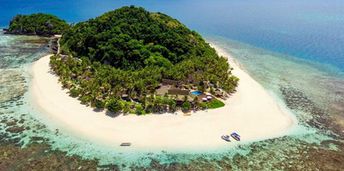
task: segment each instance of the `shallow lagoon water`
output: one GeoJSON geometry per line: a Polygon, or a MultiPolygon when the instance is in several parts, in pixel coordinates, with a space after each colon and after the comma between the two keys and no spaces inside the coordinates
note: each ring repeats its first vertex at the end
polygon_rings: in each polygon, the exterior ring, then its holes
{"type": "MultiPolygon", "coordinates": [[[[160,170],[313,170],[338,170],[343,168],[344,158],[344,107],[344,54],[343,49],[344,3],[340,0],[334,0],[330,2],[316,0],[311,3],[307,0],[274,1],[270,0],[259,1],[255,0],[245,1],[207,1],[203,0],[173,1],[164,1],[158,4],[151,1],[115,1],[106,0],[99,2],[86,0],[72,1],[57,1],[37,2],[33,0],[22,1],[16,0],[4,2],[0,7],[1,14],[0,25],[7,25],[12,16],[18,13],[46,12],[58,15],[70,22],[82,21],[123,5],[137,4],[151,10],[164,12],[180,20],[188,26],[202,33],[207,39],[229,52],[242,67],[256,80],[265,87],[275,99],[298,119],[299,125],[288,131],[288,136],[244,144],[235,147],[204,153],[189,151],[185,154],[160,152],[156,153],[121,152],[77,138],[57,130],[58,126],[47,122],[27,103],[29,99],[28,88],[30,80],[29,68],[32,62],[45,55],[49,51],[42,40],[36,37],[4,35],[0,32],[0,145],[0,151],[9,142],[23,148],[19,152],[29,149],[32,144],[39,143],[38,148],[45,150],[47,144],[51,150],[56,148],[56,152],[46,152],[51,156],[63,158],[76,155],[81,166],[83,159],[99,159],[99,163],[90,165],[100,168],[110,168],[114,165],[125,170],[134,169],[140,170],[144,167],[160,170]]],[[[44,153],[33,156],[37,160],[43,158],[46,166],[53,163],[44,153]]],[[[0,152],[1,161],[10,160],[0,152]]],[[[18,167],[14,163],[9,169],[18,167]]],[[[61,165],[67,165],[61,159],[61,165]]]]}
{"type": "MultiPolygon", "coordinates": [[[[1,70],[3,75],[15,73],[19,76],[17,78],[12,75],[8,77],[2,77],[5,81],[7,88],[1,87],[0,93],[7,94],[15,94],[3,100],[1,104],[1,133],[6,134],[7,139],[14,139],[24,148],[28,146],[33,142],[46,143],[50,145],[52,149],[65,152],[68,156],[77,155],[84,159],[95,159],[99,160],[99,165],[107,165],[112,164],[120,166],[123,169],[128,169],[132,166],[140,167],[151,167],[152,162],[156,161],[161,165],[169,166],[173,164],[192,165],[196,161],[211,161],[208,165],[213,166],[225,159],[231,161],[239,156],[252,156],[257,147],[261,153],[268,149],[263,148],[259,149],[261,145],[265,146],[270,141],[251,142],[228,148],[205,152],[195,151],[178,152],[174,153],[161,151],[161,152],[142,153],[135,151],[129,151],[121,152],[102,145],[73,137],[73,135],[56,130],[58,126],[52,123],[48,123],[41,116],[43,115],[32,109],[28,102],[30,98],[27,91],[30,81],[29,69],[32,62],[48,53],[48,49],[45,44],[29,43],[33,39],[38,39],[37,37],[17,36],[8,36],[0,35],[0,39],[3,36],[0,47],[6,49],[10,49],[15,46],[14,50],[5,56],[1,56],[4,65],[1,70]],[[19,85],[22,87],[21,92],[14,88],[19,85]],[[7,84],[12,81],[15,84],[7,84]]],[[[270,52],[245,45],[221,37],[213,36],[206,39],[214,43],[233,55],[236,60],[259,82],[276,98],[282,107],[288,107],[287,103],[281,88],[283,87],[292,88],[302,92],[318,106],[322,109],[329,103],[320,103],[327,100],[317,98],[322,97],[327,98],[326,94],[332,93],[331,89],[320,92],[305,87],[313,84],[312,80],[305,79],[307,78],[312,79],[322,76],[328,76],[324,72],[309,64],[298,60],[294,60],[287,58],[281,58],[270,52]],[[305,75],[303,79],[294,80],[290,75],[297,74],[298,72],[313,73],[309,75],[305,75]],[[292,67],[293,72],[285,73],[284,67],[292,67]],[[304,72],[303,69],[306,69],[313,72],[304,72]],[[260,62],[253,59],[263,59],[260,62]],[[324,94],[320,96],[316,93],[324,94]],[[263,62],[262,61],[269,61],[269,63],[263,62]]],[[[302,141],[303,143],[316,144],[320,145],[324,141],[333,140],[332,131],[328,129],[317,128],[308,121],[313,119],[313,114],[306,110],[302,107],[290,110],[300,121],[299,125],[294,127],[288,131],[288,137],[293,141],[302,141]]],[[[285,146],[287,140],[282,138],[282,141],[277,143],[273,141],[272,146],[285,146]]],[[[330,147],[336,149],[336,144],[330,147]]],[[[284,150],[281,155],[286,155],[284,150]]],[[[341,95],[336,98],[343,98],[341,95]]],[[[328,80],[333,77],[327,77],[328,80]]]]}
{"type": "MultiPolygon", "coordinates": [[[[268,51],[223,38],[217,37],[215,41],[235,57],[236,60],[260,83],[268,90],[272,92],[278,99],[291,100],[295,98],[295,102],[284,102],[288,107],[293,109],[301,121],[308,121],[306,118],[313,115],[310,115],[315,109],[318,115],[326,115],[326,117],[330,117],[342,127],[344,126],[342,120],[344,116],[344,111],[341,107],[344,103],[344,72],[336,68],[326,65],[322,65],[316,62],[299,59],[294,57],[268,51]],[[308,115],[304,113],[308,111],[308,115]],[[289,95],[289,97],[284,97],[289,95]]],[[[339,135],[340,134],[344,133],[338,130],[339,135]]]]}

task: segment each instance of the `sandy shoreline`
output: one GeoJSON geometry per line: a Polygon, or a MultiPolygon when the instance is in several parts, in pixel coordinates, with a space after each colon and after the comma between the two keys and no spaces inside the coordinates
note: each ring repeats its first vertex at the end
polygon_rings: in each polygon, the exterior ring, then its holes
{"type": "MultiPolygon", "coordinates": [[[[160,151],[173,151],[198,150],[203,151],[214,150],[227,147],[239,143],[235,142],[228,143],[222,140],[219,136],[236,131],[241,135],[243,142],[254,141],[266,139],[285,135],[290,127],[297,123],[296,119],[288,113],[281,109],[279,106],[263,87],[231,61],[230,64],[234,69],[232,73],[241,79],[236,93],[225,102],[226,106],[222,108],[194,113],[190,116],[176,115],[171,114],[138,116],[134,115],[120,116],[113,118],[105,115],[105,112],[94,112],[93,109],[80,104],[77,99],[68,96],[67,90],[63,90],[56,76],[50,73],[49,62],[49,55],[42,58],[33,64],[31,71],[33,77],[30,89],[31,105],[41,113],[43,117],[49,121],[56,123],[56,128],[61,132],[94,142],[125,150],[160,151]],[[131,142],[133,146],[126,148],[120,148],[119,144],[123,142],[131,142]]],[[[220,55],[225,56],[230,56],[219,48],[215,47],[220,55]]]]}

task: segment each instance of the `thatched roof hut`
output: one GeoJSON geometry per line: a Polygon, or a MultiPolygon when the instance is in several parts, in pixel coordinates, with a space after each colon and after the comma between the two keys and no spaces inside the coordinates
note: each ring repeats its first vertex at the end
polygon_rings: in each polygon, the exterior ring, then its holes
{"type": "Polygon", "coordinates": [[[173,95],[190,95],[190,90],[186,90],[175,88],[170,89],[168,90],[168,94],[173,95]]]}
{"type": "Polygon", "coordinates": [[[162,82],[160,82],[164,85],[178,85],[181,83],[179,81],[168,79],[162,79],[162,82]]]}

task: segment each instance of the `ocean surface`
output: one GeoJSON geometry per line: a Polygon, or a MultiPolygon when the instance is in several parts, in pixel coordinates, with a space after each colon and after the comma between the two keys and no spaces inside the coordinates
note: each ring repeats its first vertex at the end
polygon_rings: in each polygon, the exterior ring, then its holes
{"type": "Polygon", "coordinates": [[[263,0],[234,1],[222,0],[208,1],[202,0],[148,1],[118,1],[104,0],[100,2],[88,0],[68,1],[0,0],[0,26],[6,27],[13,16],[17,14],[27,14],[41,12],[54,14],[71,23],[83,21],[124,5],[135,5],[144,7],[149,10],[167,13],[203,35],[207,41],[214,43],[232,55],[234,59],[278,101],[280,105],[288,108],[299,121],[299,126],[294,128],[287,136],[279,138],[246,144],[236,148],[204,154],[172,154],[164,152],[156,154],[121,154],[116,152],[60,132],[40,118],[38,113],[28,103],[29,97],[30,75],[29,70],[31,63],[49,52],[48,41],[40,37],[5,35],[0,33],[0,157],[4,162],[0,166],[12,169],[19,168],[6,154],[15,154],[20,157],[29,152],[37,152],[31,161],[22,160],[22,166],[31,165],[33,161],[40,161],[48,165],[68,163],[71,169],[75,165],[80,165],[85,167],[135,169],[139,170],[145,167],[157,169],[217,170],[222,169],[245,170],[303,170],[319,168],[323,170],[340,170],[344,162],[344,4],[342,0],[321,1],[317,0],[287,0],[283,1],[263,0]],[[53,160],[57,155],[61,159],[57,161],[53,160]],[[75,155],[73,162],[69,159],[75,155]],[[43,150],[47,153],[37,153],[43,150]]]}

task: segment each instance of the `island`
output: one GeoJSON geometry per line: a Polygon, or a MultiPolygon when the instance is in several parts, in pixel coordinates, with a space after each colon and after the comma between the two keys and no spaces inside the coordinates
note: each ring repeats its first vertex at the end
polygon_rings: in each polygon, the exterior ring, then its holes
{"type": "Polygon", "coordinates": [[[225,58],[218,56],[215,50],[196,32],[189,29],[177,20],[161,13],[149,12],[143,8],[131,6],[108,12],[94,19],[78,23],[65,31],[60,41],[60,53],[51,57],[50,65],[53,71],[58,75],[63,87],[68,89],[71,96],[79,99],[82,104],[89,105],[99,110],[106,109],[111,112],[133,113],[138,114],[175,112],[178,108],[186,112],[192,110],[196,111],[203,109],[223,107],[225,105],[221,99],[226,99],[228,95],[234,92],[239,79],[231,74],[231,68],[225,58]]]}
{"type": "Polygon", "coordinates": [[[16,15],[10,22],[9,27],[8,29],[4,29],[6,35],[7,34],[17,34],[28,35],[49,36],[47,37],[53,36],[57,34],[61,34],[69,28],[69,24],[66,23],[66,21],[62,20],[57,17],[53,15],[40,13],[36,13],[38,14],[24,15],[16,15]]]}
{"type": "Polygon", "coordinates": [[[46,55],[32,64],[31,71],[32,78],[28,96],[30,106],[37,111],[35,117],[45,123],[49,129],[54,130],[58,129],[60,134],[71,136],[119,152],[159,152],[163,151],[187,153],[220,151],[244,143],[286,135],[292,126],[296,125],[297,120],[281,105],[256,81],[225,51],[215,43],[207,42],[197,33],[188,29],[178,21],[164,14],[149,12],[142,8],[130,6],[111,11],[99,17],[78,23],[63,31],[62,37],[57,41],[58,49],[55,54],[46,55]],[[230,142],[221,139],[222,135],[230,135],[234,132],[240,135],[240,141],[234,140],[230,142]],[[129,147],[120,146],[129,143],[129,147]]]}

